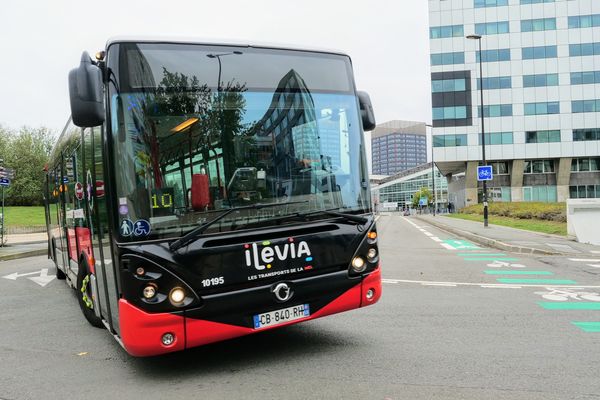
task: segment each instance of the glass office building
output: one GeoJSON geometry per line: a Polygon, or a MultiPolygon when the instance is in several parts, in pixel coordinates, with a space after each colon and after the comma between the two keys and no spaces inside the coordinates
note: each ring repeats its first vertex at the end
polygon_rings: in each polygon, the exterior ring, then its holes
{"type": "Polygon", "coordinates": [[[391,175],[412,168],[416,167],[427,162],[426,126],[424,122],[404,121],[395,120],[378,125],[371,133],[372,167],[372,173],[378,175],[391,175]]]}
{"type": "Polygon", "coordinates": [[[600,197],[600,0],[429,0],[432,105],[434,158],[438,167],[449,183],[450,199],[459,207],[476,203],[481,199],[481,189],[476,177],[476,169],[482,157],[481,140],[481,112],[485,119],[486,158],[494,170],[494,180],[489,183],[491,198],[496,201],[564,201],[568,198],[600,197]],[[483,108],[480,103],[479,61],[482,65],[483,108]],[[482,52],[478,53],[478,41],[464,38],[471,34],[481,35],[482,52]]]}

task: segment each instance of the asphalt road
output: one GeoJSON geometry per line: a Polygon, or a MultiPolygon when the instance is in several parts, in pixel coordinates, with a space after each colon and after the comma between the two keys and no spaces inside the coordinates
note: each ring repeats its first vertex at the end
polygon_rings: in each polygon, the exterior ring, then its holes
{"type": "Polygon", "coordinates": [[[0,399],[121,399],[529,399],[600,399],[600,296],[600,269],[585,261],[600,258],[600,254],[559,257],[536,258],[486,249],[481,249],[416,220],[390,216],[379,219],[384,282],[384,294],[378,305],[310,322],[161,357],[140,359],[130,357],[106,331],[89,326],[79,311],[74,292],[54,278],[52,265],[44,256],[0,263],[0,276],[17,279],[0,279],[0,399]]]}

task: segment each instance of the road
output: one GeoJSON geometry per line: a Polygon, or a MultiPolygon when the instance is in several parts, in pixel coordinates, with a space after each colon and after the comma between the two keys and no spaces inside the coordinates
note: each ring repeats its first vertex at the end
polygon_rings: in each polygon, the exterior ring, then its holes
{"type": "Polygon", "coordinates": [[[106,331],[89,326],[80,313],[74,292],[52,277],[54,270],[44,256],[0,263],[0,275],[16,279],[0,279],[0,399],[132,398],[155,399],[502,399],[600,399],[600,296],[600,270],[592,260],[600,254],[581,254],[576,257],[550,257],[536,258],[480,248],[411,218],[388,216],[378,219],[385,293],[378,305],[285,328],[161,357],[141,359],[129,357],[106,331]],[[47,277],[40,277],[42,269],[48,269],[47,277]]]}

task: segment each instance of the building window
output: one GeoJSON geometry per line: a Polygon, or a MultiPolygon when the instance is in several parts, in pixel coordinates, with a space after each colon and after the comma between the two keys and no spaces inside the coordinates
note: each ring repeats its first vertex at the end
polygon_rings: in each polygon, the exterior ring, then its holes
{"type": "Polygon", "coordinates": [[[556,18],[547,18],[543,19],[537,19],[521,20],[521,32],[543,31],[550,30],[556,30],[556,18]]]}
{"type": "Polygon", "coordinates": [[[524,104],[524,115],[534,115],[555,114],[560,114],[560,109],[559,102],[543,102],[541,103],[528,103],[524,104]]]}
{"type": "Polygon", "coordinates": [[[511,187],[488,187],[488,200],[495,202],[511,202],[511,187]]]}
{"type": "Polygon", "coordinates": [[[600,129],[596,128],[592,129],[574,129],[573,132],[573,141],[587,141],[600,140],[600,129]]]}
{"type": "Polygon", "coordinates": [[[465,64],[464,53],[462,52],[451,52],[449,53],[443,53],[431,54],[431,65],[435,66],[438,65],[465,64]]]}
{"type": "Polygon", "coordinates": [[[433,147],[448,147],[467,146],[467,134],[450,134],[448,135],[433,135],[433,147]]]}
{"type": "Polygon", "coordinates": [[[508,163],[506,162],[491,162],[492,169],[493,171],[493,175],[508,175],[509,173],[508,167],[508,163]]]}
{"type": "Polygon", "coordinates": [[[523,87],[527,88],[528,87],[537,87],[554,86],[558,86],[559,82],[558,74],[540,74],[536,75],[523,75],[523,87]]]}
{"type": "Polygon", "coordinates": [[[522,60],[532,59],[557,58],[557,46],[539,46],[537,47],[526,47],[522,48],[522,60]]]}
{"type": "MultiPolygon", "coordinates": [[[[511,80],[511,76],[504,76],[500,77],[493,77],[483,78],[483,90],[498,89],[512,88],[511,80]]],[[[480,89],[480,81],[481,80],[477,79],[477,89],[480,89]]]]}
{"type": "Polygon", "coordinates": [[[526,143],[543,143],[556,142],[560,142],[561,140],[560,130],[546,130],[544,131],[530,131],[526,132],[526,143]]]}
{"type": "Polygon", "coordinates": [[[448,26],[430,27],[430,38],[433,39],[441,38],[460,37],[464,37],[464,32],[463,25],[452,25],[448,26]]]}
{"type": "Polygon", "coordinates": [[[600,100],[578,100],[571,102],[572,108],[572,113],[578,113],[595,112],[600,111],[600,100]]]}
{"type": "MultiPolygon", "coordinates": [[[[486,145],[512,144],[513,144],[513,132],[490,132],[485,134],[485,141],[486,145]]],[[[481,145],[481,136],[479,133],[478,137],[479,145],[481,145]]]]}
{"type": "Polygon", "coordinates": [[[474,8],[493,7],[503,6],[507,6],[508,4],[508,0],[474,0],[474,8]]]}
{"type": "Polygon", "coordinates": [[[600,83],[600,71],[586,71],[584,72],[572,72],[570,76],[572,85],[591,84],[600,83]]]}
{"type": "Polygon", "coordinates": [[[526,160],[524,166],[524,174],[537,174],[550,173],[554,173],[554,160],[526,160]]]}
{"type": "Polygon", "coordinates": [[[569,186],[570,192],[570,198],[600,198],[600,185],[579,185],[575,186],[569,186]]]}
{"type": "Polygon", "coordinates": [[[534,186],[532,187],[523,187],[523,200],[527,202],[531,201],[534,202],[557,202],[557,191],[556,186],[534,186]]]}
{"type": "Polygon", "coordinates": [[[432,80],[432,93],[448,92],[465,91],[466,89],[466,81],[463,77],[462,79],[456,79],[436,80],[432,80]]]}
{"type": "Polygon", "coordinates": [[[583,56],[600,55],[600,41],[595,43],[591,43],[573,44],[569,45],[569,50],[570,56],[574,57],[579,56],[583,56]]]}
{"type": "Polygon", "coordinates": [[[600,171],[600,158],[572,158],[571,172],[595,172],[600,171]]]}
{"type": "Polygon", "coordinates": [[[509,33],[509,21],[501,21],[499,22],[483,23],[475,24],[475,33],[479,35],[488,35],[509,33]]]}
{"type": "Polygon", "coordinates": [[[444,120],[459,119],[463,119],[467,118],[467,106],[457,106],[455,107],[432,107],[433,113],[433,120],[444,120]]]}
{"type": "Polygon", "coordinates": [[[568,29],[595,27],[600,26],[600,14],[593,15],[571,16],[568,19],[568,29]]]}
{"type": "MultiPolygon", "coordinates": [[[[495,117],[512,116],[513,114],[512,108],[512,104],[502,104],[500,105],[494,105],[484,106],[484,117],[495,117]]],[[[478,114],[481,118],[481,105],[478,108],[478,114]]]]}
{"type": "MultiPolygon", "coordinates": [[[[510,56],[510,49],[493,49],[491,50],[485,50],[481,51],[481,56],[482,62],[510,61],[511,57],[510,56]]],[[[479,50],[476,54],[476,61],[479,62],[480,56],[479,50]]]]}

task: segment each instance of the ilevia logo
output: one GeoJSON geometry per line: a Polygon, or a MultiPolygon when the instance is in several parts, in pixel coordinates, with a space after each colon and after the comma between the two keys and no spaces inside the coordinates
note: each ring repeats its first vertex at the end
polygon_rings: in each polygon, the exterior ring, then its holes
{"type": "Polygon", "coordinates": [[[253,266],[257,270],[270,269],[275,259],[282,261],[289,259],[295,259],[305,257],[307,262],[312,261],[310,248],[306,242],[302,241],[295,243],[293,238],[289,238],[287,243],[272,246],[270,241],[264,241],[261,243],[244,244],[246,264],[249,267],[253,266]]]}

